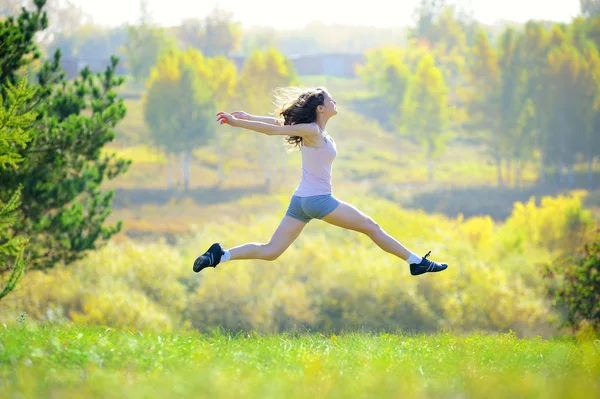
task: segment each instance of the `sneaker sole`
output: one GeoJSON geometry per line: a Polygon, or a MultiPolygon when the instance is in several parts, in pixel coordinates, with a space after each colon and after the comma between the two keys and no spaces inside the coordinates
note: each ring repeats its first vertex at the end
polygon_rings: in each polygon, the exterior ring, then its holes
{"type": "Polygon", "coordinates": [[[195,261],[193,265],[193,271],[197,273],[201,271],[203,269],[207,267],[205,266],[203,266],[202,263],[202,255],[195,260],[195,261]]]}
{"type": "Polygon", "coordinates": [[[447,269],[448,267],[446,264],[445,267],[442,269],[430,271],[424,270],[417,273],[413,273],[412,269],[410,272],[411,275],[416,276],[428,273],[434,273],[441,272],[447,269]]]}

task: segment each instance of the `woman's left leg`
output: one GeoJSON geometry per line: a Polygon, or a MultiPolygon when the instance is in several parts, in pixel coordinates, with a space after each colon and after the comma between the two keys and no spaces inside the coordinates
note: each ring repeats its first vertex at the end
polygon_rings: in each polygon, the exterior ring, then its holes
{"type": "Polygon", "coordinates": [[[409,250],[397,240],[386,232],[375,220],[355,207],[343,201],[339,201],[339,205],[331,212],[320,219],[326,222],[345,229],[352,230],[365,234],[377,245],[383,250],[389,253],[397,256],[406,261],[410,266],[412,276],[430,272],[438,272],[446,269],[448,264],[434,262],[427,259],[428,254],[423,257],[417,255],[409,250]]]}
{"type": "Polygon", "coordinates": [[[366,235],[377,245],[382,249],[387,252],[397,256],[404,260],[408,260],[411,254],[411,252],[397,240],[391,236],[384,230],[380,226],[375,220],[352,205],[342,201],[341,200],[339,206],[326,216],[321,219],[330,224],[343,228],[359,232],[366,235]]]}

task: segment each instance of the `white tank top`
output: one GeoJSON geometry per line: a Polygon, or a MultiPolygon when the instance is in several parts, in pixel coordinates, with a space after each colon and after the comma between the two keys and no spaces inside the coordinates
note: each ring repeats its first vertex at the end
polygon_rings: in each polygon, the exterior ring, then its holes
{"type": "Polygon", "coordinates": [[[316,148],[305,146],[302,142],[301,146],[302,164],[302,175],[301,180],[294,194],[300,197],[305,197],[317,195],[332,194],[332,164],[337,155],[337,151],[335,143],[331,137],[322,131],[319,126],[322,137],[325,142],[324,146],[320,148],[316,148]]]}

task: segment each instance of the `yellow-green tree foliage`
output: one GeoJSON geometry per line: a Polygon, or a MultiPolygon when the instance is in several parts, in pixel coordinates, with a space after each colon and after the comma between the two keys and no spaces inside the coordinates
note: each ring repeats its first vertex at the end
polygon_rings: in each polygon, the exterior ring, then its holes
{"type": "Polygon", "coordinates": [[[184,183],[187,189],[189,182],[189,168],[192,150],[201,146],[205,146],[212,142],[216,132],[215,114],[218,107],[223,107],[231,98],[234,92],[236,83],[236,70],[232,62],[222,57],[207,58],[198,50],[191,49],[184,52],[173,51],[164,56],[152,70],[143,99],[144,109],[144,118],[148,126],[153,143],[168,155],[182,155],[184,163],[184,183]]]}
{"type": "Polygon", "coordinates": [[[365,55],[365,64],[357,66],[357,74],[368,87],[380,96],[393,108],[398,108],[402,103],[411,73],[412,72],[406,60],[406,51],[402,48],[390,46],[369,50],[365,55]]]}
{"type": "MultiPolygon", "coordinates": [[[[274,48],[269,48],[264,51],[256,50],[246,60],[240,73],[238,91],[238,104],[251,114],[260,115],[274,114],[275,110],[273,103],[273,91],[281,87],[297,85],[299,81],[292,64],[281,52],[274,48]]],[[[272,182],[285,176],[285,151],[282,140],[278,140],[255,132],[251,132],[242,136],[244,139],[245,147],[252,150],[253,155],[246,153],[255,162],[259,164],[265,178],[265,185],[269,186],[272,182]]]]}
{"type": "Polygon", "coordinates": [[[445,151],[445,143],[449,138],[447,127],[449,118],[448,91],[442,72],[435,64],[434,58],[429,55],[422,58],[414,76],[409,84],[401,107],[402,111],[402,122],[401,129],[405,132],[415,136],[423,145],[426,151],[425,159],[428,166],[429,181],[433,181],[434,159],[445,151]]]}

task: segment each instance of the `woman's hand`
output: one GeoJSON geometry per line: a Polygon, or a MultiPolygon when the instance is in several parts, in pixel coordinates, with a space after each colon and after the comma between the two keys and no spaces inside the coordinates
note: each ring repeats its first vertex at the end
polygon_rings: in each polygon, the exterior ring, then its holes
{"type": "Polygon", "coordinates": [[[243,118],[238,118],[234,116],[231,114],[224,112],[221,112],[217,113],[217,122],[222,125],[223,124],[227,124],[234,127],[238,127],[237,121],[243,118]]]}
{"type": "Polygon", "coordinates": [[[252,120],[252,116],[249,114],[243,111],[235,111],[231,113],[231,115],[238,119],[245,120],[252,120]]]}

